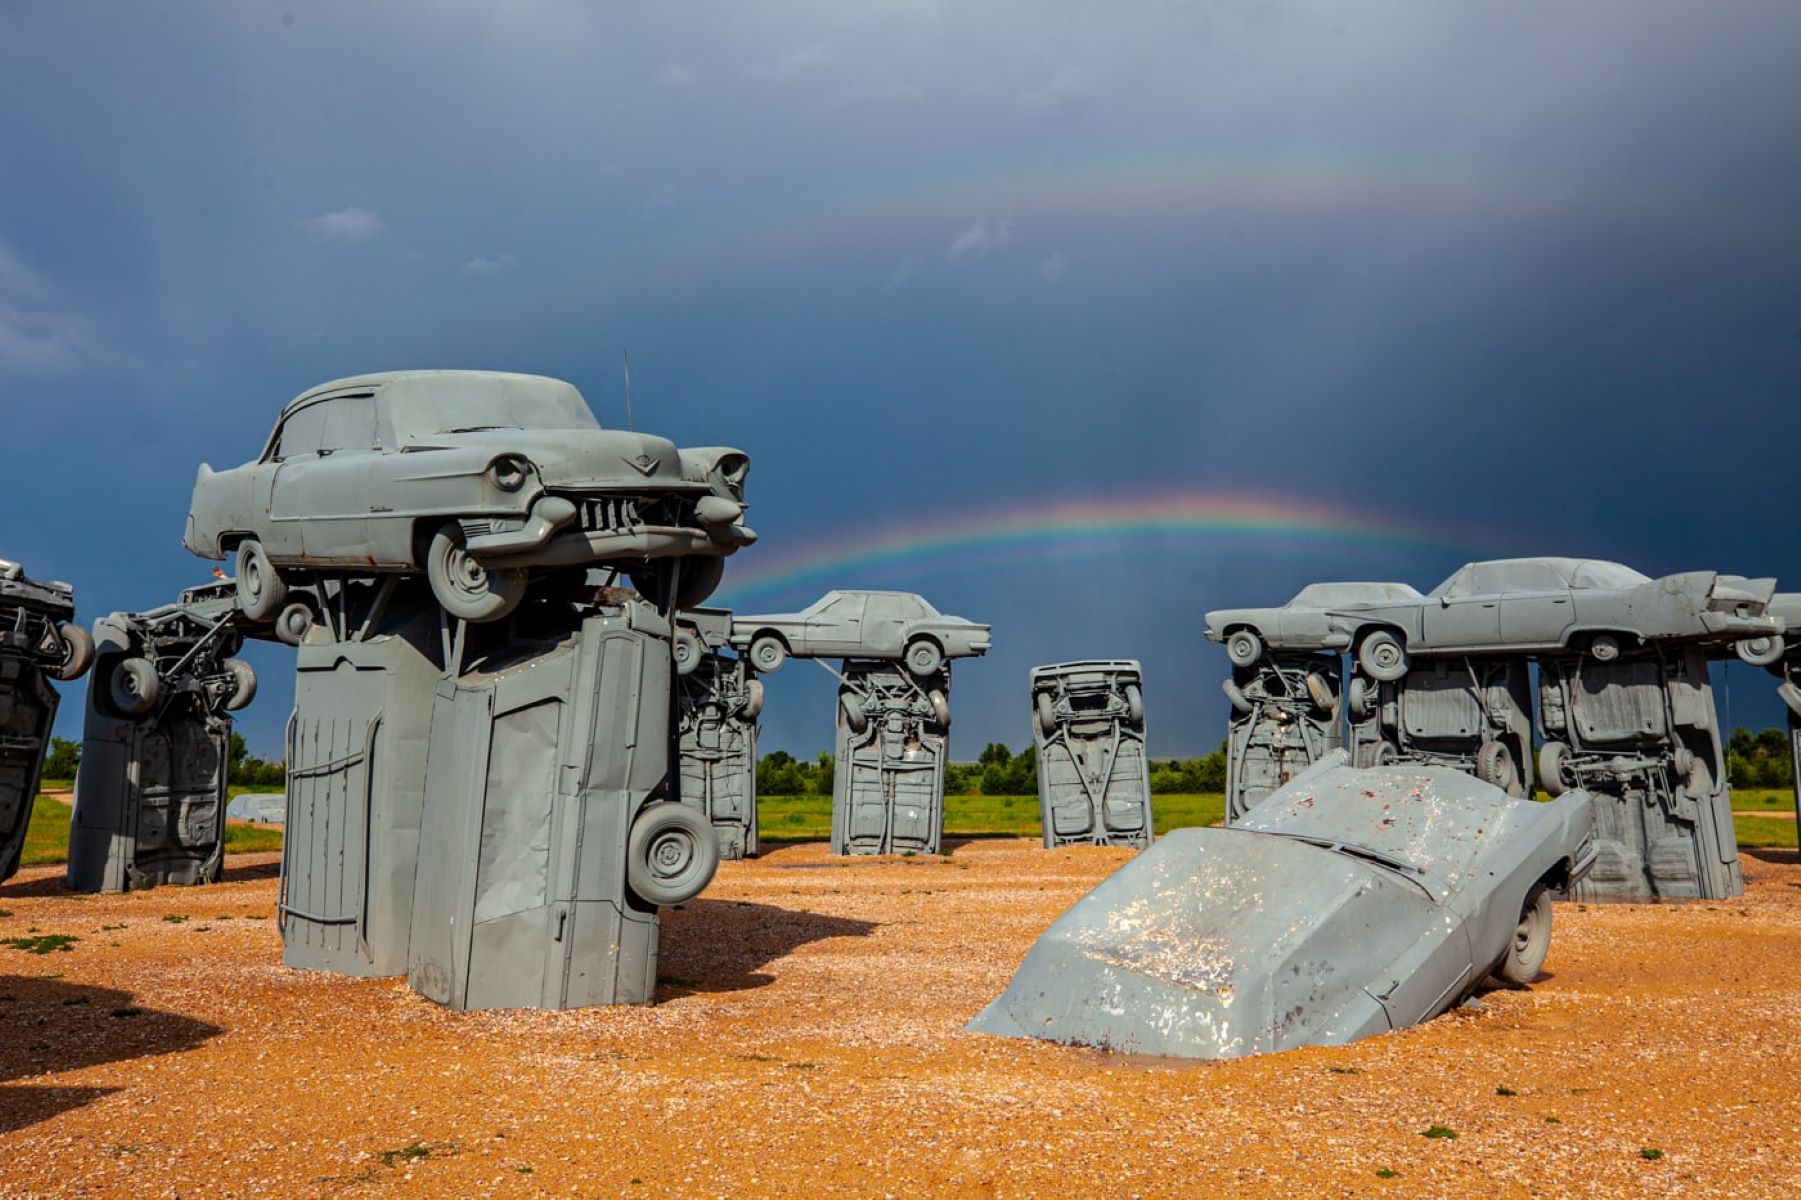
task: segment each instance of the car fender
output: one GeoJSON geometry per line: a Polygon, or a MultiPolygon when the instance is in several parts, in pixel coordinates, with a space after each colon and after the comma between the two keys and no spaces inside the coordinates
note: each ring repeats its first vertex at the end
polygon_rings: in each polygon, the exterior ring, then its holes
{"type": "Polygon", "coordinates": [[[234,533],[256,533],[267,523],[267,514],[258,511],[253,493],[255,464],[215,472],[203,462],[197,472],[183,544],[192,553],[208,559],[224,559],[229,552],[226,537],[234,533]]]}

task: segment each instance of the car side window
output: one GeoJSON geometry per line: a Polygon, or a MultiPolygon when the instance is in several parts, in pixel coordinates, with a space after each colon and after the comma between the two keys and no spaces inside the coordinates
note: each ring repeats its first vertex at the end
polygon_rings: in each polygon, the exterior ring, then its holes
{"type": "Polygon", "coordinates": [[[1475,573],[1473,569],[1461,572],[1455,575],[1442,586],[1439,593],[1443,598],[1460,598],[1473,594],[1473,581],[1475,573]]]}
{"type": "Polygon", "coordinates": [[[314,403],[291,414],[283,423],[271,459],[278,462],[308,455],[316,455],[320,448],[326,417],[326,403],[314,403]]]}
{"type": "Polygon", "coordinates": [[[320,447],[321,453],[368,453],[376,444],[376,424],[373,396],[341,396],[316,407],[325,410],[320,447]]]}
{"type": "Polygon", "coordinates": [[[1541,563],[1525,563],[1516,565],[1504,589],[1509,592],[1549,592],[1565,590],[1568,585],[1562,574],[1549,564],[1541,563]]]}

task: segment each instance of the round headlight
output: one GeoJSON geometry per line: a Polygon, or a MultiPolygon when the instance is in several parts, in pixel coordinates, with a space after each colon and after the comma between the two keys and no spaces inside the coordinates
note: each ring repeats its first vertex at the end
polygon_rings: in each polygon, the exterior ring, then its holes
{"type": "Polygon", "coordinates": [[[517,492],[525,483],[532,469],[531,464],[525,459],[515,456],[505,456],[494,461],[489,469],[495,485],[505,492],[517,492]]]}

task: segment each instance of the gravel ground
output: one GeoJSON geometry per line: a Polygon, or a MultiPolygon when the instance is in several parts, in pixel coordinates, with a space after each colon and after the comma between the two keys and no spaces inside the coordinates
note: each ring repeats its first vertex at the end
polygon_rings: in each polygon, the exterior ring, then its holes
{"type": "Polygon", "coordinates": [[[235,856],[222,886],[77,899],[59,891],[60,868],[29,869],[0,889],[0,939],[65,933],[80,939],[65,953],[0,952],[0,1195],[236,1196],[369,1195],[999,1195],[1794,1196],[1801,1193],[1801,1085],[1795,964],[1801,961],[1801,866],[1794,851],[1757,852],[1742,901],[1684,906],[1559,906],[1548,976],[1528,991],[1488,993],[1479,1008],[1356,1045],[1211,1064],[1148,1061],[961,1033],[960,1026],[1003,987],[1038,932],[1127,855],[1100,848],[1047,852],[1022,839],[960,843],[949,858],[831,860],[817,844],[780,849],[755,862],[726,864],[704,898],[664,917],[659,1003],[653,1008],[454,1015],[414,995],[398,980],[357,981],[285,970],[273,926],[275,856],[235,856]]]}

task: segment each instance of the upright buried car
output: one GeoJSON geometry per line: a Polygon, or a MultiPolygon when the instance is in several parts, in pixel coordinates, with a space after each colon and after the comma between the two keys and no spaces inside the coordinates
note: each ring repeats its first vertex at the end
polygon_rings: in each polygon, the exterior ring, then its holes
{"type": "Polygon", "coordinates": [[[1594,862],[1589,798],[1574,790],[1547,804],[1516,799],[1452,769],[1435,767],[1350,768],[1339,750],[1267,798],[1232,827],[1176,829],[1117,871],[1062,916],[1036,943],[1005,992],[969,1023],[969,1030],[1158,1055],[1223,1058],[1352,1040],[1425,1021],[1459,1003],[1491,975],[1521,985],[1537,977],[1550,943],[1552,893],[1567,890],[1594,862]]]}
{"type": "Polygon", "coordinates": [[[852,591],[834,590],[797,613],[734,616],[731,644],[747,656],[755,669],[765,674],[777,670],[791,654],[802,657],[846,657],[866,659],[902,659],[911,674],[922,677],[933,675],[947,659],[984,655],[991,646],[990,626],[940,613],[917,594],[889,591],[852,591]]]}
{"type": "MultiPolygon", "coordinates": [[[[1620,564],[1598,560],[1545,557],[1469,563],[1427,594],[1380,599],[1358,593],[1350,596],[1319,594],[1309,587],[1281,610],[1225,610],[1208,614],[1210,639],[1224,641],[1234,663],[1246,667],[1262,655],[1264,645],[1281,646],[1291,624],[1311,638],[1321,623],[1326,630],[1317,647],[1353,651],[1364,673],[1390,683],[1407,674],[1412,653],[1522,653],[1575,649],[1612,662],[1624,648],[1650,641],[1680,639],[1738,642],[1740,656],[1753,663],[1773,661],[1782,654],[1781,623],[1765,612],[1776,582],[1697,570],[1653,579],[1620,564]],[[1282,614],[1272,629],[1266,614],[1282,614]]],[[[1359,589],[1392,585],[1323,585],[1359,589]]]]}
{"type": "Polygon", "coordinates": [[[227,471],[199,468],[183,545],[212,560],[235,555],[239,604],[254,621],[280,620],[289,604],[288,583],[302,572],[337,575],[425,571],[437,601],[452,615],[472,621],[497,620],[518,605],[533,570],[603,563],[621,567],[680,607],[698,604],[718,585],[725,557],[756,538],[741,522],[748,456],[729,448],[679,449],[661,437],[602,429],[573,385],[537,376],[467,371],[416,371],[348,378],[313,388],[287,405],[259,460],[227,471]]]}
{"type": "Polygon", "coordinates": [[[64,582],[39,582],[28,577],[17,563],[0,559],[0,882],[10,877],[18,868],[60,697],[46,679],[73,680],[89,669],[95,648],[87,631],[71,623],[75,611],[72,588],[64,582]]]}

